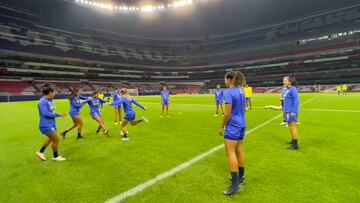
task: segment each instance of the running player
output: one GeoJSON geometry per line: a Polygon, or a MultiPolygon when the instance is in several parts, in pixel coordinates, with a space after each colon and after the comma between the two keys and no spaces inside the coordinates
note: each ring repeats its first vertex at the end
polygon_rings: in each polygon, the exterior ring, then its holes
{"type": "Polygon", "coordinates": [[[106,101],[99,98],[99,94],[96,90],[93,94],[93,96],[88,102],[88,104],[90,108],[90,113],[92,117],[99,125],[99,126],[96,132],[98,134],[102,129],[105,134],[108,134],[108,130],[105,127],[104,121],[100,112],[99,107],[100,109],[100,104],[103,103],[103,104],[107,102],[106,101]]]}
{"type": "Polygon", "coordinates": [[[81,135],[83,124],[83,123],[82,119],[80,115],[80,111],[81,109],[90,99],[89,97],[85,97],[81,96],[81,91],[79,88],[75,88],[74,90],[73,88],[71,95],[69,99],[70,101],[70,111],[69,113],[73,121],[73,125],[68,128],[63,132],[61,134],[64,140],[66,138],[66,134],[73,129],[77,127],[78,129],[77,139],[80,139],[85,138],[81,135]],[[81,100],[86,100],[82,102],[81,101],[81,100]]]}
{"type": "Polygon", "coordinates": [[[286,121],[290,130],[292,138],[291,142],[287,143],[292,145],[288,148],[291,150],[296,150],[299,148],[298,145],[298,133],[296,127],[296,122],[298,121],[299,107],[299,97],[297,87],[297,82],[295,77],[291,76],[287,76],[283,78],[283,82],[287,89],[284,96],[284,111],[286,114],[286,121]]]}
{"type": "Polygon", "coordinates": [[[215,94],[216,110],[216,114],[213,116],[218,116],[218,110],[220,106],[222,114],[224,116],[223,102],[224,98],[224,92],[221,88],[220,84],[217,84],[217,89],[215,90],[215,94]]]}
{"type": "Polygon", "coordinates": [[[252,93],[253,95],[252,87],[251,87],[246,84],[244,90],[245,90],[246,104],[246,110],[250,109],[251,111],[252,107],[251,103],[252,93]]]}
{"type": "Polygon", "coordinates": [[[164,85],[163,90],[162,92],[161,90],[160,96],[161,94],[162,104],[162,109],[161,118],[163,118],[164,109],[166,109],[166,117],[169,118],[169,108],[170,100],[169,102],[170,93],[164,85]]]}
{"type": "Polygon", "coordinates": [[[115,125],[119,125],[120,122],[121,124],[121,112],[122,106],[120,102],[120,100],[121,96],[122,96],[120,92],[120,88],[119,88],[114,92],[113,97],[112,105],[114,106],[114,112],[115,118],[114,116],[115,120],[114,118],[115,122],[115,125]]]}
{"type": "Polygon", "coordinates": [[[59,136],[57,132],[56,123],[55,119],[58,117],[63,117],[67,115],[64,113],[59,114],[55,112],[56,108],[55,103],[52,101],[56,94],[55,90],[48,84],[45,84],[42,90],[43,96],[39,101],[38,108],[40,118],[39,129],[42,134],[47,136],[47,140],[44,143],[41,148],[36,154],[39,159],[46,162],[46,158],[44,152],[48,145],[52,142],[53,157],[52,159],[56,161],[65,161],[66,159],[58,154],[59,142],[59,136]]]}
{"type": "Polygon", "coordinates": [[[142,122],[143,121],[147,123],[150,121],[144,117],[143,117],[139,120],[135,120],[136,115],[134,109],[132,108],[132,104],[134,104],[144,110],[146,110],[146,108],[134,100],[134,98],[130,96],[126,88],[122,88],[121,91],[122,96],[120,100],[121,105],[122,104],[125,114],[125,116],[121,124],[121,130],[122,140],[125,141],[129,140],[128,136],[128,132],[126,128],[127,124],[129,123],[133,126],[134,126],[142,122]]]}
{"type": "Polygon", "coordinates": [[[220,129],[219,134],[225,138],[224,142],[227,155],[229,161],[229,165],[231,177],[231,186],[227,190],[222,193],[225,195],[231,195],[239,191],[242,183],[244,183],[245,178],[244,173],[245,161],[243,145],[243,141],[245,136],[246,126],[245,114],[246,106],[246,102],[245,95],[243,87],[245,83],[245,76],[241,72],[237,71],[230,71],[225,76],[225,85],[230,89],[226,91],[224,95],[225,107],[225,115],[220,129]]]}

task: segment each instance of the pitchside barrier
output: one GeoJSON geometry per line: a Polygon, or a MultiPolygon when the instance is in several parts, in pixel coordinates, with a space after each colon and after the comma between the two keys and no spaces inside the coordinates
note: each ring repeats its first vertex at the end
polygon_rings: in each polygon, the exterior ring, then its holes
{"type": "MultiPolygon", "coordinates": [[[[24,95],[10,95],[9,93],[1,92],[0,93],[0,102],[7,102],[26,101],[38,100],[43,96],[39,95],[34,95],[34,92],[22,92],[20,93],[24,95]]],[[[57,94],[55,97],[55,99],[67,99],[69,98],[69,94],[57,94]]],[[[139,94],[138,90],[136,89],[128,89],[129,94],[133,96],[138,96],[139,94]]],[[[90,92],[89,93],[88,91],[84,93],[83,96],[92,96],[90,92]]],[[[105,93],[105,97],[109,97],[110,96],[109,94],[113,95],[113,92],[108,92],[110,93],[105,93]]]]}

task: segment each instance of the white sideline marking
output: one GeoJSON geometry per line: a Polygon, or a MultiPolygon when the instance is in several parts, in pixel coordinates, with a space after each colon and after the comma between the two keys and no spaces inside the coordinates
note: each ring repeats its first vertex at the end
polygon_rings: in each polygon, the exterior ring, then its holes
{"type": "MultiPolygon", "coordinates": [[[[159,175],[154,178],[147,181],[136,186],[131,189],[116,196],[106,201],[106,203],[117,203],[123,201],[123,200],[140,192],[162,180],[171,176],[178,172],[183,170],[187,168],[197,162],[214,153],[218,151],[224,147],[224,144],[221,144],[195,157],[190,160],[183,163],[174,168],[159,175]]],[[[249,134],[268,124],[274,120],[282,116],[283,116],[282,112],[281,114],[277,115],[270,119],[262,123],[246,132],[246,134],[249,134]]],[[[317,97],[318,96],[315,96],[302,103],[302,105],[307,103],[311,101],[317,97]]]]}
{"type": "Polygon", "coordinates": [[[303,109],[301,110],[312,111],[316,111],[331,112],[339,112],[354,113],[360,113],[360,110],[351,110],[335,109],[303,109]]]}

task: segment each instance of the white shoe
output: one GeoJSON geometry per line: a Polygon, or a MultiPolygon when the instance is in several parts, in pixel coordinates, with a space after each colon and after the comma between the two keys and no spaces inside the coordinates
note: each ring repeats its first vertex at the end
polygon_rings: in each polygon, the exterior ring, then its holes
{"type": "Polygon", "coordinates": [[[123,136],[122,141],[128,141],[129,139],[127,136],[126,138],[124,137],[123,136]]]}
{"type": "Polygon", "coordinates": [[[165,117],[169,118],[171,116],[168,115],[165,117]]]}
{"type": "Polygon", "coordinates": [[[58,155],[55,159],[53,156],[52,160],[56,161],[60,161],[58,162],[63,161],[64,161],[67,159],[63,157],[59,155],[59,157],[58,155]]]}
{"type": "Polygon", "coordinates": [[[47,160],[44,154],[40,152],[36,152],[36,156],[42,161],[46,161],[47,160]]]}
{"type": "Polygon", "coordinates": [[[287,123],[285,122],[281,122],[280,125],[287,125],[287,123]]]}
{"type": "Polygon", "coordinates": [[[217,117],[218,115],[219,114],[214,114],[214,117],[217,117]]]}
{"type": "Polygon", "coordinates": [[[163,116],[160,116],[160,118],[163,118],[163,116]]]}
{"type": "Polygon", "coordinates": [[[143,116],[141,117],[143,118],[141,118],[144,122],[149,123],[149,120],[143,116]]]}

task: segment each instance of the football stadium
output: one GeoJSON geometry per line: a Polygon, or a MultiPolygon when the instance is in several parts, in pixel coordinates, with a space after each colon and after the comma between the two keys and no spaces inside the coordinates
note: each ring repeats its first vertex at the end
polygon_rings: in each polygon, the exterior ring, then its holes
{"type": "Polygon", "coordinates": [[[2,132],[0,138],[0,202],[101,202],[105,203],[126,202],[177,202],[181,203],[236,202],[329,202],[354,203],[360,200],[360,0],[304,0],[300,1],[278,0],[0,0],[0,123],[2,132]]]}

